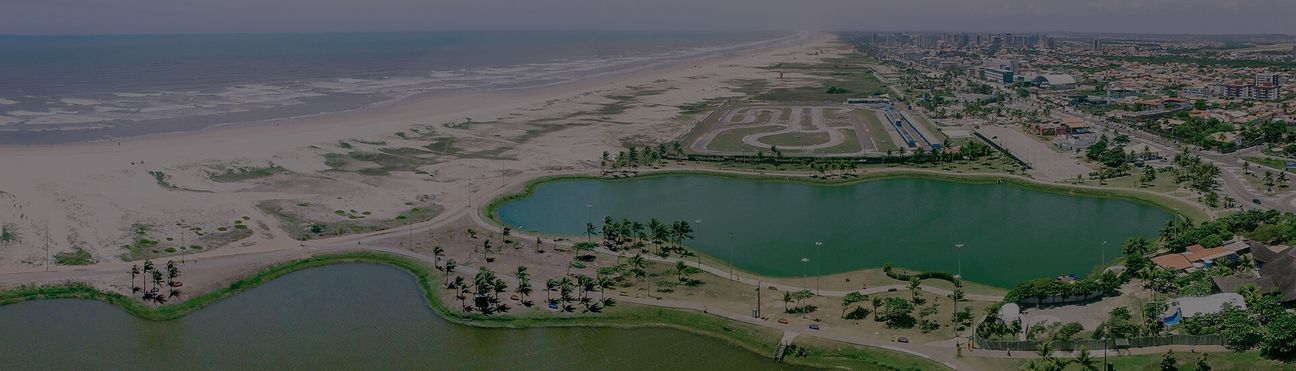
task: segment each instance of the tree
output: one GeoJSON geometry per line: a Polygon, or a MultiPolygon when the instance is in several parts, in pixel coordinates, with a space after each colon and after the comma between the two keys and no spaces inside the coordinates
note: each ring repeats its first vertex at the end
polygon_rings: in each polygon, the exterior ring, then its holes
{"type": "Polygon", "coordinates": [[[1144,186],[1148,186],[1151,182],[1155,181],[1157,176],[1156,171],[1152,166],[1146,166],[1143,175],[1140,179],[1140,181],[1144,186]]]}
{"type": "Polygon", "coordinates": [[[911,293],[911,298],[915,305],[920,304],[921,297],[920,294],[920,286],[921,280],[916,276],[911,276],[909,281],[908,288],[911,293]]]}
{"type": "Polygon", "coordinates": [[[1207,355],[1202,353],[1197,360],[1195,371],[1211,371],[1212,368],[1207,361],[1207,355]]]}
{"type": "Polygon", "coordinates": [[[888,328],[912,328],[915,324],[915,320],[911,314],[914,308],[913,303],[902,298],[890,297],[883,299],[881,312],[875,312],[875,319],[882,322],[885,322],[888,328]]]}
{"type": "Polygon", "coordinates": [[[1159,365],[1161,371],[1177,371],[1178,369],[1176,366],[1177,361],[1173,354],[1173,350],[1168,350],[1166,354],[1162,358],[1159,365]]]}
{"type": "Polygon", "coordinates": [[[1260,325],[1248,315],[1247,311],[1226,304],[1224,308],[1215,316],[1219,321],[1218,333],[1225,341],[1225,346],[1233,351],[1242,352],[1252,349],[1263,340],[1260,325]]]}
{"type": "Polygon", "coordinates": [[[1086,347],[1080,347],[1079,351],[1073,362],[1077,364],[1082,370],[1087,371],[1092,371],[1097,370],[1096,364],[1096,360],[1093,359],[1089,351],[1086,347]]]}
{"type": "Polygon", "coordinates": [[[448,259],[445,265],[445,271],[446,273],[445,278],[448,280],[450,274],[453,273],[456,267],[456,261],[453,259],[448,259]]]}
{"type": "Polygon", "coordinates": [[[1283,312],[1268,322],[1263,339],[1260,346],[1261,354],[1269,358],[1286,362],[1296,360],[1296,315],[1283,312]]]}
{"type": "Polygon", "coordinates": [[[842,317],[844,318],[848,309],[852,304],[866,300],[868,297],[857,291],[855,292],[851,292],[846,295],[842,297],[842,317]]]}
{"type": "Polygon", "coordinates": [[[142,290],[139,287],[135,285],[136,276],[140,274],[140,268],[136,265],[132,265],[129,273],[131,277],[131,284],[132,292],[138,292],[142,290]]]}
{"type": "Polygon", "coordinates": [[[439,269],[441,268],[439,264],[440,260],[444,255],[445,249],[440,245],[436,245],[433,250],[434,260],[434,268],[439,269]]]}

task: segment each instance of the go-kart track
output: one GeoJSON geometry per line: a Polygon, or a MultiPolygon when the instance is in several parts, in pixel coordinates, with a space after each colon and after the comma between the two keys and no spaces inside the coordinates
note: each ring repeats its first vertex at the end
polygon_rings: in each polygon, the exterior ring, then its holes
{"type": "Polygon", "coordinates": [[[891,124],[891,120],[882,111],[866,107],[847,105],[776,105],[750,104],[738,106],[723,107],[702,122],[686,142],[690,151],[707,154],[752,154],[758,152],[770,153],[774,147],[780,152],[789,154],[823,156],[860,156],[883,153],[890,149],[897,149],[893,143],[912,143],[891,124]]]}

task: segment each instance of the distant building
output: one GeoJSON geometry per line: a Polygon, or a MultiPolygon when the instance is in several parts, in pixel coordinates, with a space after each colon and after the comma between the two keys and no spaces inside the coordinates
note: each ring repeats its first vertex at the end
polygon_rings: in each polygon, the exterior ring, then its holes
{"type": "Polygon", "coordinates": [[[1073,90],[1076,86],[1076,81],[1073,76],[1065,74],[1048,74],[1035,77],[1032,82],[1035,85],[1045,89],[1054,90],[1073,90]]]}
{"type": "Polygon", "coordinates": [[[1004,84],[1012,84],[1014,81],[1014,75],[1018,68],[1017,62],[1013,60],[997,59],[989,59],[983,64],[982,71],[982,76],[986,81],[1004,84]]]}
{"type": "Polygon", "coordinates": [[[1101,40],[1097,39],[1093,39],[1095,40],[1092,40],[1090,50],[1094,52],[1101,52],[1102,50],[1102,45],[1101,40]]]}
{"type": "Polygon", "coordinates": [[[1162,321],[1166,324],[1170,325],[1177,324],[1184,319],[1202,315],[1214,314],[1220,312],[1226,305],[1242,309],[1246,309],[1246,304],[1244,299],[1240,294],[1234,293],[1221,293],[1203,297],[1183,297],[1170,301],[1168,311],[1162,315],[1162,321]]]}
{"type": "Polygon", "coordinates": [[[1211,97],[1211,88],[1203,86],[1201,87],[1185,87],[1180,90],[1180,96],[1184,98],[1195,99],[1205,99],[1211,97]]]}
{"type": "Polygon", "coordinates": [[[1256,75],[1254,83],[1250,88],[1249,94],[1251,99],[1262,100],[1277,100],[1281,98],[1281,87],[1279,75],[1274,73],[1261,73],[1256,75]]]}
{"type": "Polygon", "coordinates": [[[1259,267],[1260,277],[1230,276],[1212,278],[1217,287],[1224,292],[1236,292],[1239,287],[1245,285],[1257,285],[1262,293],[1275,293],[1281,296],[1284,302],[1296,302],[1296,249],[1288,247],[1274,247],[1257,244],[1251,244],[1250,249],[1255,264],[1259,267]]]}

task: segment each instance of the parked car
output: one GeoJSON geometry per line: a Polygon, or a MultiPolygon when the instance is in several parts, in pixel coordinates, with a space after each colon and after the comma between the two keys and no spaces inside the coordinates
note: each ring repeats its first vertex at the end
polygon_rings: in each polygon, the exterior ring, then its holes
{"type": "Polygon", "coordinates": [[[820,330],[820,328],[819,324],[810,324],[809,327],[809,329],[814,330],[820,330]]]}
{"type": "Polygon", "coordinates": [[[1253,197],[1252,202],[1258,205],[1262,203],[1261,202],[1259,199],[1254,198],[1253,197]]]}
{"type": "Polygon", "coordinates": [[[909,340],[905,337],[901,337],[896,340],[896,341],[900,343],[909,343],[909,340]]]}
{"type": "Polygon", "coordinates": [[[777,321],[781,324],[787,324],[790,322],[785,318],[781,318],[777,321]]]}

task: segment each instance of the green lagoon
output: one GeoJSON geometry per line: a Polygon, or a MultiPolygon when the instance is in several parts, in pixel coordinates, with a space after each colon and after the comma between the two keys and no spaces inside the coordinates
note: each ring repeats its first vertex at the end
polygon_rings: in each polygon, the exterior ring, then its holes
{"type": "Polygon", "coordinates": [[[654,328],[561,328],[493,329],[469,327],[448,322],[431,309],[414,277],[397,267],[371,264],[348,264],[320,267],[292,273],[199,310],[177,320],[158,322],[140,319],[119,308],[95,300],[59,299],[29,301],[0,307],[0,369],[214,369],[385,369],[492,370],[593,370],[634,369],[651,370],[712,369],[757,370],[793,368],[716,339],[677,330],[654,328]]]}
{"type": "Polygon", "coordinates": [[[1135,200],[1061,194],[1009,184],[982,184],[918,178],[878,179],[843,185],[822,185],[785,181],[766,181],[707,175],[663,175],[622,180],[560,179],[537,184],[531,194],[498,205],[498,220],[520,230],[583,238],[587,221],[599,226],[604,215],[647,222],[652,217],[663,221],[686,220],[695,223],[696,239],[686,243],[721,261],[731,261],[740,269],[767,276],[800,277],[805,269],[813,276],[817,267],[824,275],[880,267],[887,263],[916,270],[955,272],[959,263],[954,244],[963,243],[962,272],[965,279],[1006,288],[1028,279],[1068,274],[1085,275],[1104,260],[1118,258],[1123,240],[1134,236],[1154,237],[1162,225],[1175,216],[1164,208],[1135,200]],[[811,259],[803,268],[801,258],[811,259]],[[823,243],[817,252],[815,242],[823,243]]]}

